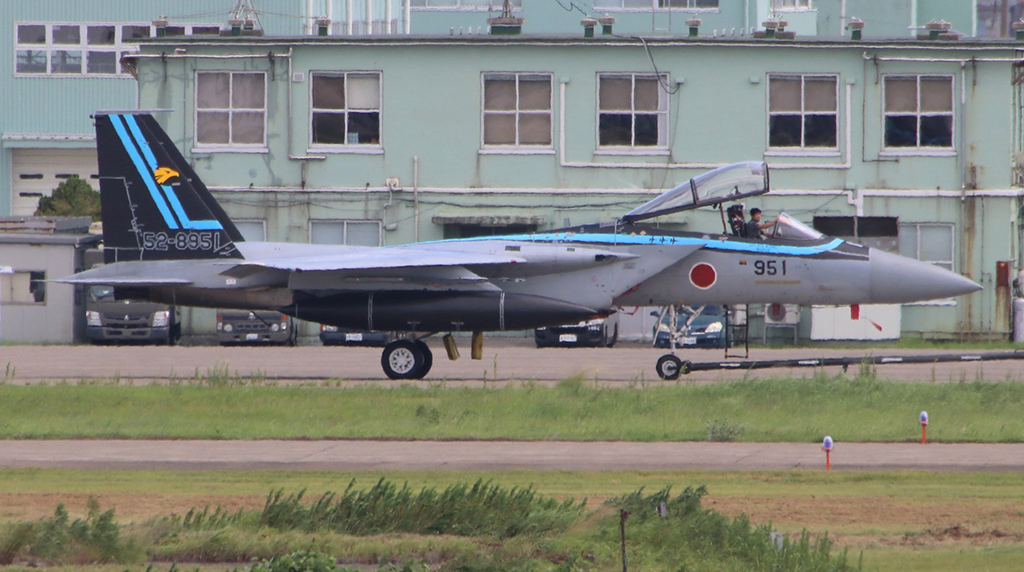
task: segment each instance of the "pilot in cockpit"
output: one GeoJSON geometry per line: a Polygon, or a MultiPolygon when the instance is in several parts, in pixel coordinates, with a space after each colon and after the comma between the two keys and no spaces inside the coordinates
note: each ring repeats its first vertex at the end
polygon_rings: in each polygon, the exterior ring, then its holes
{"type": "Polygon", "coordinates": [[[775,225],[777,221],[774,220],[769,222],[761,223],[761,210],[756,207],[750,210],[751,219],[744,225],[745,235],[746,238],[764,239],[764,234],[762,231],[775,225]]]}

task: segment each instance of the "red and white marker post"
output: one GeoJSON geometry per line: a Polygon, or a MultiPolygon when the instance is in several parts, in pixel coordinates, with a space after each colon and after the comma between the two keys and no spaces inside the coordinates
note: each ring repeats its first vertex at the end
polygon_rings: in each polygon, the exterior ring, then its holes
{"type": "Polygon", "coordinates": [[[926,432],[929,421],[928,415],[926,411],[921,411],[919,418],[919,422],[921,426],[922,430],[921,443],[926,445],[926,432]]]}
{"type": "Polygon", "coordinates": [[[826,454],[826,471],[830,471],[830,455],[833,449],[834,445],[833,439],[829,436],[825,436],[823,442],[822,449],[826,454]]]}

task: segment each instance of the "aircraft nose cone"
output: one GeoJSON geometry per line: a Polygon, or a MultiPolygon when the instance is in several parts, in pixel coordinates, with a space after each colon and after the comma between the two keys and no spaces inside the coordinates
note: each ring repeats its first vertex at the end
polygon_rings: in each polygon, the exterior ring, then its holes
{"type": "Polygon", "coordinates": [[[969,294],[982,289],[980,285],[969,279],[929,263],[871,248],[870,253],[872,300],[876,303],[905,303],[947,298],[969,294]]]}

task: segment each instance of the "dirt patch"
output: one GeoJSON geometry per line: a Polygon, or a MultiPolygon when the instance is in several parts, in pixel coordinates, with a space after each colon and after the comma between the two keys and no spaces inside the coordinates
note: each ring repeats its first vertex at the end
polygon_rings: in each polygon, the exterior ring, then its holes
{"type": "Polygon", "coordinates": [[[861,548],[876,546],[929,547],[934,546],[974,546],[988,544],[1024,544],[1024,522],[1020,517],[1020,507],[1008,506],[996,499],[970,498],[928,503],[908,501],[895,497],[786,497],[772,498],[750,497],[708,497],[704,505],[731,516],[746,513],[753,523],[770,523],[781,532],[796,533],[805,528],[816,533],[828,532],[838,547],[861,548]]]}
{"type": "Polygon", "coordinates": [[[140,522],[155,517],[167,516],[173,513],[181,515],[195,507],[201,510],[206,506],[213,508],[219,505],[232,512],[244,507],[261,509],[265,500],[265,495],[206,495],[112,494],[58,493],[0,493],[0,521],[34,520],[52,516],[58,504],[63,503],[72,518],[85,516],[88,497],[93,496],[98,500],[102,509],[115,509],[118,523],[140,522]]]}
{"type": "Polygon", "coordinates": [[[1024,533],[1011,533],[998,529],[993,529],[978,531],[971,531],[967,526],[955,525],[942,529],[929,529],[920,534],[908,534],[904,535],[902,544],[906,546],[921,547],[933,547],[938,545],[953,544],[987,545],[996,544],[1016,544],[1024,542],[1024,533]]]}

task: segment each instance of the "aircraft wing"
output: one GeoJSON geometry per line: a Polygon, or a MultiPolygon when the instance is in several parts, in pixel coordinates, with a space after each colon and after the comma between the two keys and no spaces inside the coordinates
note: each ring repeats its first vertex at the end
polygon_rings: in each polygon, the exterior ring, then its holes
{"type": "Polygon", "coordinates": [[[55,281],[56,282],[87,286],[100,285],[142,287],[149,286],[175,286],[190,285],[194,283],[192,279],[174,271],[174,265],[169,265],[165,268],[158,268],[149,263],[144,264],[119,262],[93,268],[55,281]]]}
{"type": "Polygon", "coordinates": [[[421,248],[401,247],[370,248],[350,250],[331,255],[285,256],[242,261],[226,275],[252,266],[299,272],[316,271],[334,271],[429,267],[465,266],[525,263],[525,259],[520,257],[484,252],[447,251],[421,248]]]}

